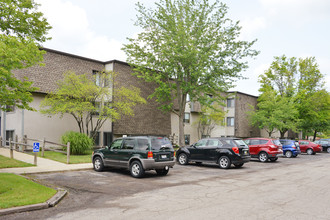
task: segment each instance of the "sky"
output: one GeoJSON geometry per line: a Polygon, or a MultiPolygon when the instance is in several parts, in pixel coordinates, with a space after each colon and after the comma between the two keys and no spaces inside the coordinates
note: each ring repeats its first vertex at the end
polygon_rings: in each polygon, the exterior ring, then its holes
{"type": "MultiPolygon", "coordinates": [[[[302,58],[315,57],[321,72],[325,77],[327,91],[330,91],[330,0],[222,0],[229,7],[227,17],[234,21],[240,21],[241,31],[240,40],[252,41],[258,39],[252,48],[260,51],[260,55],[247,60],[249,68],[241,73],[247,79],[237,81],[232,91],[237,91],[257,96],[259,87],[258,76],[268,69],[275,56],[282,56],[302,58]]],[[[128,38],[136,36],[142,29],[134,25],[136,18],[136,3],[140,2],[149,8],[155,5],[156,0],[128,0],[122,1],[110,0],[36,0],[40,5],[39,10],[43,13],[52,27],[48,35],[53,38],[41,46],[48,48],[102,61],[117,60],[126,62],[126,55],[121,49],[123,44],[128,44],[128,38]]]]}

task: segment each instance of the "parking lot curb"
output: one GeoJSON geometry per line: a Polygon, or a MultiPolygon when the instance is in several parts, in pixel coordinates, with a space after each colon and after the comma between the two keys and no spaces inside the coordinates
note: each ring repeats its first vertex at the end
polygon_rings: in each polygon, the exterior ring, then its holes
{"type": "Polygon", "coordinates": [[[14,207],[0,210],[0,216],[2,216],[10,214],[17,213],[21,212],[38,210],[53,207],[57,204],[64,198],[67,193],[67,191],[63,189],[58,189],[57,193],[51,198],[47,201],[43,203],[36,204],[23,206],[18,207],[14,207]]]}

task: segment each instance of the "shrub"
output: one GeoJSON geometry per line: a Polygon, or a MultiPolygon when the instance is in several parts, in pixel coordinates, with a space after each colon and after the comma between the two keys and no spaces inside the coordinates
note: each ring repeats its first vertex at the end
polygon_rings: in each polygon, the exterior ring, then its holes
{"type": "MultiPolygon", "coordinates": [[[[77,155],[81,155],[85,153],[88,150],[92,149],[93,145],[93,140],[85,134],[79,133],[80,132],[68,131],[70,132],[66,132],[61,138],[62,142],[62,144],[67,144],[67,142],[70,142],[70,154],[77,155]]],[[[67,147],[63,147],[63,150],[67,151],[67,147]]]]}

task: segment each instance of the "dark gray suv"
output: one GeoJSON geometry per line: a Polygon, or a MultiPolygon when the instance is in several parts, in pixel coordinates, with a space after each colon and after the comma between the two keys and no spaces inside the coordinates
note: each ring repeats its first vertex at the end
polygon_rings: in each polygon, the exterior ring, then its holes
{"type": "Polygon", "coordinates": [[[132,176],[137,178],[142,177],[147,170],[155,170],[158,175],[165,175],[168,173],[169,169],[173,167],[175,163],[174,150],[171,143],[168,138],[164,137],[146,136],[139,136],[135,137],[125,137],[114,140],[110,147],[99,149],[94,151],[92,157],[93,166],[95,171],[102,171],[104,167],[120,167],[129,169],[132,176]]]}

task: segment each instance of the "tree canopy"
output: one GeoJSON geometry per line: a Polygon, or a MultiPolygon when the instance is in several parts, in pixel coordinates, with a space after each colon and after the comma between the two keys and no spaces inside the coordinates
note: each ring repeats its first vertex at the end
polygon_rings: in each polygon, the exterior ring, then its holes
{"type": "Polygon", "coordinates": [[[252,124],[257,125],[261,128],[265,128],[270,134],[276,130],[280,131],[282,139],[288,129],[296,131],[302,131],[306,134],[312,132],[315,140],[316,132],[327,131],[329,128],[329,107],[329,93],[323,89],[324,85],[324,77],[320,72],[315,57],[300,58],[298,59],[294,57],[288,58],[284,55],[275,59],[267,70],[259,76],[261,85],[260,90],[261,94],[258,100],[258,109],[254,112],[250,112],[252,124]]]}
{"type": "Polygon", "coordinates": [[[210,106],[214,101],[218,102],[222,99],[220,92],[228,90],[235,79],[242,78],[241,71],[247,68],[247,63],[243,58],[256,56],[258,51],[250,49],[256,41],[251,42],[239,40],[240,29],[239,22],[234,22],[226,17],[228,7],[217,0],[211,4],[206,0],[195,1],[191,0],[160,0],[153,9],[148,9],[141,4],[137,3],[137,20],[135,24],[145,30],[138,34],[137,38],[129,38],[130,43],[125,45],[123,49],[128,57],[127,61],[134,69],[134,74],[149,82],[155,82],[158,86],[150,97],[155,97],[158,102],[162,103],[161,109],[177,114],[179,119],[179,144],[184,146],[184,125],[183,120],[187,95],[194,101],[199,101],[202,105],[210,106]],[[208,95],[212,95],[211,100],[208,95]]]}
{"type": "Polygon", "coordinates": [[[98,131],[108,119],[114,121],[118,119],[123,115],[134,115],[133,107],[137,104],[142,104],[146,103],[146,100],[140,96],[140,90],[134,86],[129,88],[114,86],[114,80],[115,74],[112,72],[100,72],[97,76],[97,80],[92,78],[91,75],[85,74],[79,75],[73,72],[65,72],[63,80],[58,81],[58,90],[53,93],[49,93],[40,105],[41,109],[40,112],[51,116],[54,115],[60,115],[61,117],[65,114],[71,114],[75,119],[79,128],[80,133],[84,133],[92,137],[96,135],[98,131]]]}
{"type": "Polygon", "coordinates": [[[0,58],[0,108],[5,109],[7,105],[15,105],[20,108],[30,109],[29,104],[32,100],[31,92],[36,90],[37,88],[32,87],[32,82],[29,82],[27,78],[20,80],[15,77],[12,72],[13,70],[26,68],[41,62],[43,59],[43,51],[39,50],[40,44],[51,38],[46,37],[48,31],[51,27],[43,16],[43,13],[37,11],[38,5],[32,0],[4,0],[0,2],[0,58]]]}

